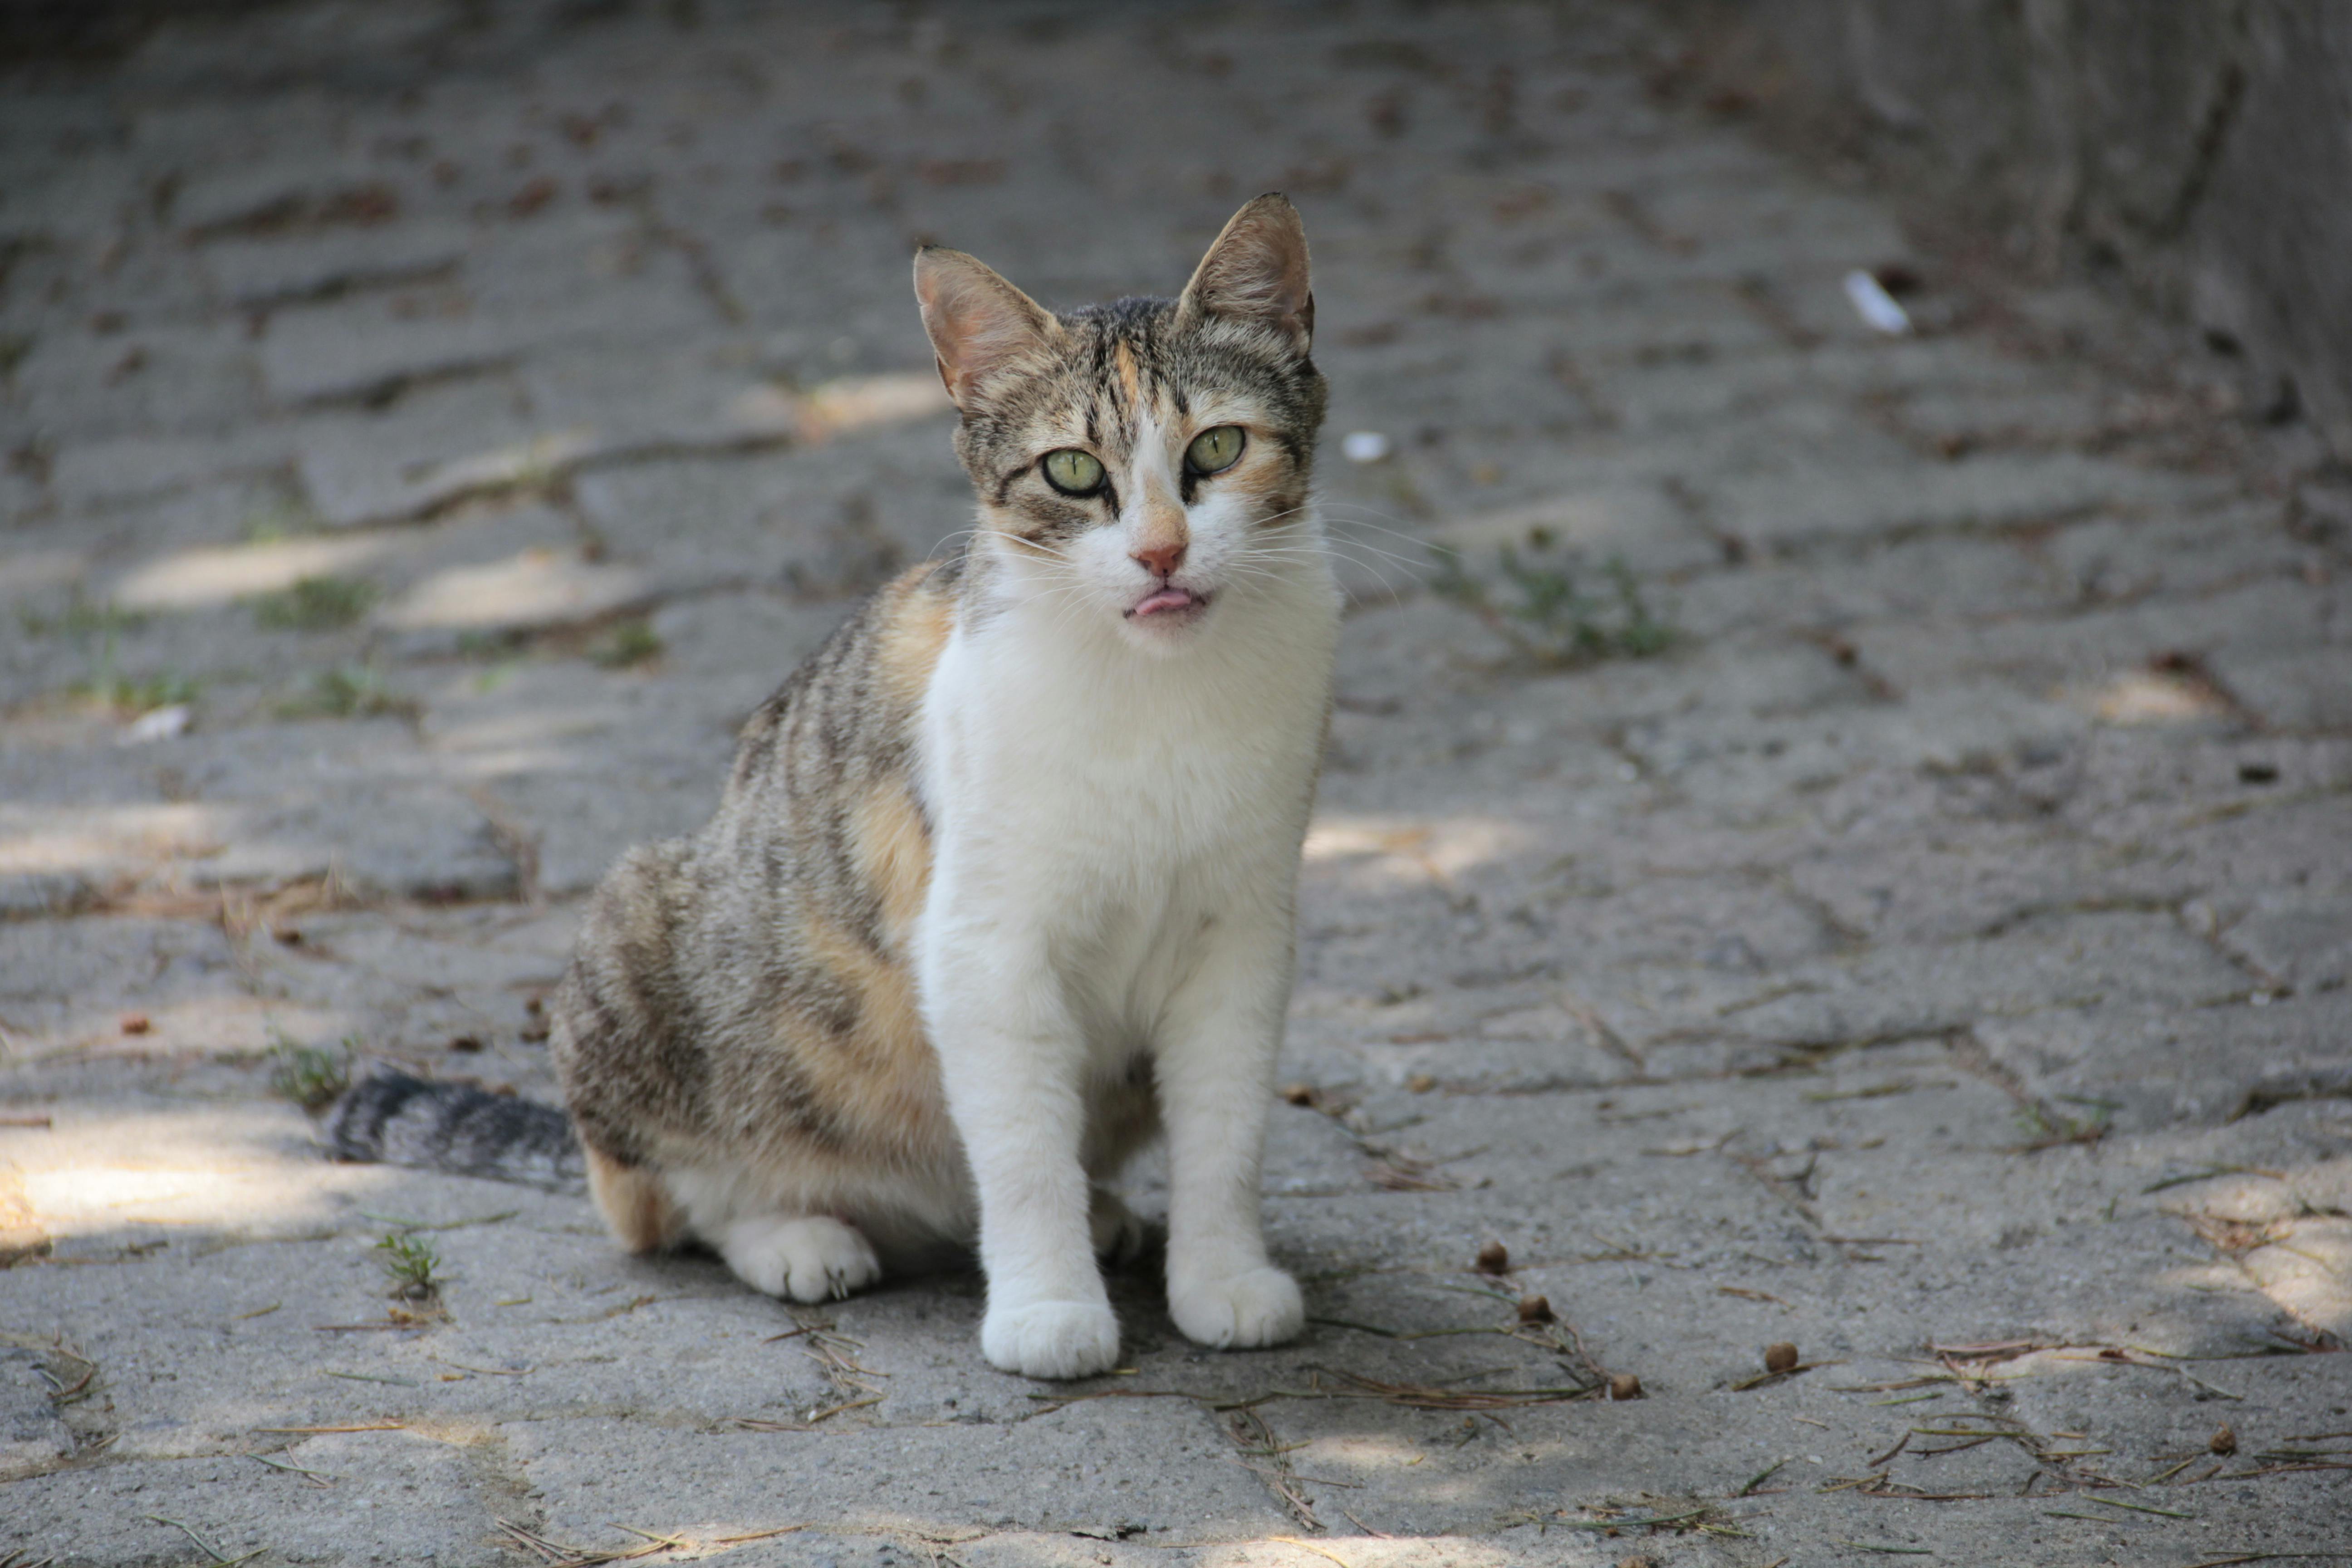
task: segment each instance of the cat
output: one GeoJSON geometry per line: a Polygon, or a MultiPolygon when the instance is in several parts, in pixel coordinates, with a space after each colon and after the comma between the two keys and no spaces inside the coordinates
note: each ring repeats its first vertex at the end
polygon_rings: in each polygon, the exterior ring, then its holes
{"type": "Polygon", "coordinates": [[[1085,1377],[1115,1366],[1120,1340],[1097,1254],[1133,1249],[1139,1227],[1104,1183],[1163,1129],[1170,1154],[1168,1303],[1178,1329],[1206,1346],[1268,1346],[1301,1331],[1302,1296],[1263,1244],[1258,1183],[1272,1077],[1292,982],[1297,869],[1328,728],[1340,601],[1310,490],[1327,387],[1311,357],[1313,307],[1305,231],[1289,200],[1268,193],[1233,216],[1177,299],[1129,298],[1055,315],[968,254],[925,247],[913,262],[919,313],[959,420],[953,446],[977,492],[978,525],[957,554],[910,569],[874,595],[747,722],[718,814],[698,834],[628,853],[596,889],[550,1013],[552,1053],[598,1206],[621,1246],[642,1252],[698,1237],[756,1289],[812,1302],[977,1247],[988,1288],[980,1346],[991,1364],[1037,1378],[1085,1377]]]}

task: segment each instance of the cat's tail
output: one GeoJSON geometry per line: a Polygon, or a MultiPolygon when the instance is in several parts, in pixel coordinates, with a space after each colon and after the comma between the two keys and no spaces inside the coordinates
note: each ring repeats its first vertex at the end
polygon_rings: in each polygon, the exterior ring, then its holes
{"type": "Polygon", "coordinates": [[[354,1082],[331,1112],[323,1131],[330,1154],[338,1161],[383,1163],[501,1180],[562,1191],[581,1191],[585,1185],[584,1154],[563,1110],[519,1096],[496,1094],[467,1085],[428,1081],[379,1063],[354,1082]]]}

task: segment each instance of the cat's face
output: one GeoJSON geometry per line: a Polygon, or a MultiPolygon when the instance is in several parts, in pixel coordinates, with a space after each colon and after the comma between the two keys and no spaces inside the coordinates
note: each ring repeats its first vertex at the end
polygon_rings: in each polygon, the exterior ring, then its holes
{"type": "Polygon", "coordinates": [[[1138,647],[1170,652],[1209,632],[1225,602],[1246,598],[1312,557],[1318,545],[1305,510],[1326,391],[1308,353],[1312,314],[1303,235],[1288,201],[1271,195],[1251,203],[1230,223],[1180,300],[1126,300],[1055,318],[969,256],[932,249],[918,256],[917,286],[944,379],[963,415],[956,447],[981,495],[983,549],[995,591],[1113,626],[1138,647]]]}

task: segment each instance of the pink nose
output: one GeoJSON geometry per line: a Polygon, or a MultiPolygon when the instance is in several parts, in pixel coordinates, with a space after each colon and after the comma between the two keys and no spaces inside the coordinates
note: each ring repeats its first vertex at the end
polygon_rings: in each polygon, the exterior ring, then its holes
{"type": "Polygon", "coordinates": [[[1181,564],[1186,552],[1185,543],[1178,542],[1142,548],[1133,552],[1133,558],[1156,575],[1166,579],[1181,564]]]}

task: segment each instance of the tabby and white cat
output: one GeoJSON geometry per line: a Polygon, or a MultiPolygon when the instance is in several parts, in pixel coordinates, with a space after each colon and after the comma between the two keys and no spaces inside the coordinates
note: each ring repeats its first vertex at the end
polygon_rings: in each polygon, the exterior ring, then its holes
{"type": "Polygon", "coordinates": [[[982,1350],[996,1366],[1037,1377],[1082,1377],[1115,1365],[1119,1338],[1096,1255],[1135,1245],[1138,1226],[1101,1182],[1163,1127],[1171,1167],[1167,1276],[1171,1316],[1187,1337],[1211,1346],[1271,1345],[1300,1331],[1301,1294],[1264,1249],[1257,1192],[1266,1109],[1292,976],[1296,875],[1327,725],[1340,601],[1308,490],[1326,387],[1309,355],[1313,311],[1305,235],[1288,200],[1265,195],[1233,217],[1177,300],[1131,299],[1055,315],[966,254],[926,247],[914,261],[922,319],[961,421],[954,444],[978,491],[980,525],[958,559],[916,567],[875,595],[748,722],[719,812],[698,835],[635,850],[601,884],[552,1007],[552,1047],[598,1205],[623,1246],[642,1251],[698,1236],[756,1289],[804,1301],[839,1295],[970,1245],[976,1234],[988,1289],[982,1350]]]}

